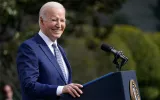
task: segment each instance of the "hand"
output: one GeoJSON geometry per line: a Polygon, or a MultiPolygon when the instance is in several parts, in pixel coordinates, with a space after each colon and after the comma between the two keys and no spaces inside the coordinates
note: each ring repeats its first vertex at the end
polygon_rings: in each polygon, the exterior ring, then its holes
{"type": "Polygon", "coordinates": [[[83,93],[81,89],[80,88],[84,87],[80,84],[72,83],[71,84],[65,85],[63,88],[62,93],[68,93],[74,97],[75,98],[76,97],[80,97],[80,93],[81,95],[83,93]]]}

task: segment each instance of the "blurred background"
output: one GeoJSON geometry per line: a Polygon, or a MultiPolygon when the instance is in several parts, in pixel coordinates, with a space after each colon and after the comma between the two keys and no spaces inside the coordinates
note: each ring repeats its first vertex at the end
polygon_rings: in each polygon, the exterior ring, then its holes
{"type": "MultiPolygon", "coordinates": [[[[62,38],[58,40],[61,45],[65,48],[67,55],[72,67],[73,73],[73,82],[77,82],[83,84],[108,73],[116,71],[115,65],[112,63],[113,55],[106,53],[100,49],[100,44],[105,43],[110,44],[118,50],[122,50],[123,52],[129,59],[128,63],[122,68],[123,71],[128,70],[135,70],[137,75],[138,84],[139,84],[140,93],[142,100],[160,100],[160,12],[160,0],[54,0],[63,4],[67,11],[66,17],[67,21],[67,26],[62,38]]],[[[13,100],[20,100],[21,98],[20,86],[19,81],[17,75],[16,62],[16,55],[18,46],[25,40],[31,37],[36,34],[39,30],[38,19],[39,10],[44,3],[48,2],[48,0],[0,0],[0,89],[2,90],[5,84],[10,84],[11,88],[13,92],[13,100]]],[[[0,100],[2,100],[3,91],[0,91],[0,100]]]]}

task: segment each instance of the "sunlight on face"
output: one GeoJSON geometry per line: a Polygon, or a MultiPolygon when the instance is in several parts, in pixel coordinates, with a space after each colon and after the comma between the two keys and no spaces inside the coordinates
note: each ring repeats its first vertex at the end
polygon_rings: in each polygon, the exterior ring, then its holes
{"type": "Polygon", "coordinates": [[[4,88],[5,94],[6,92],[6,97],[8,98],[12,98],[13,94],[11,87],[9,85],[5,85],[4,88]]]}

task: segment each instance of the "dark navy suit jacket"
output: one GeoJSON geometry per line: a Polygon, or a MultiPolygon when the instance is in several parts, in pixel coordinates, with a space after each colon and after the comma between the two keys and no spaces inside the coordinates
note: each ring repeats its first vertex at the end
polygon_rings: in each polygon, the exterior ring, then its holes
{"type": "Polygon", "coordinates": [[[68,83],[66,83],[64,77],[60,68],[54,56],[51,52],[47,45],[44,41],[39,35],[40,34],[36,34],[33,38],[27,40],[21,44],[18,50],[17,59],[17,65],[18,75],[20,80],[22,91],[22,99],[25,100],[58,100],[59,97],[56,95],[57,87],[61,85],[62,86],[66,84],[71,83],[71,68],[69,63],[66,57],[66,55],[62,47],[58,45],[68,69],[69,73],[69,78],[68,83]]]}

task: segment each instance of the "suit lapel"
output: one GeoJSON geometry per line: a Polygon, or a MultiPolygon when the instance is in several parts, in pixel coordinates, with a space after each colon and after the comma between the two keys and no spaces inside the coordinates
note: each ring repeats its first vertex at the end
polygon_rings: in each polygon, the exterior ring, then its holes
{"type": "Polygon", "coordinates": [[[53,65],[56,69],[60,75],[60,76],[66,85],[66,83],[64,77],[59,65],[58,64],[56,60],[56,59],[52,53],[49,48],[40,36],[38,34],[35,36],[39,43],[39,45],[42,50],[48,58],[49,60],[53,65]]]}

